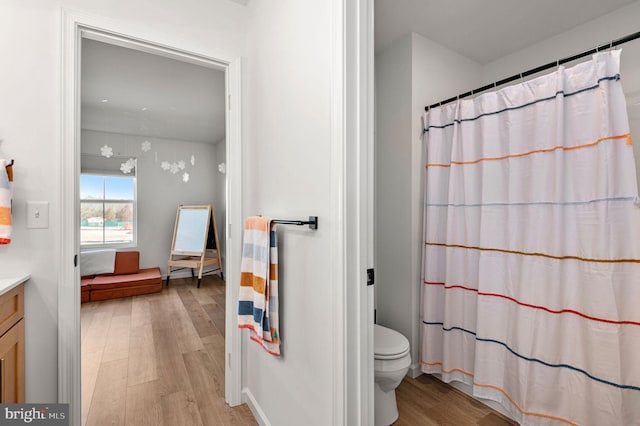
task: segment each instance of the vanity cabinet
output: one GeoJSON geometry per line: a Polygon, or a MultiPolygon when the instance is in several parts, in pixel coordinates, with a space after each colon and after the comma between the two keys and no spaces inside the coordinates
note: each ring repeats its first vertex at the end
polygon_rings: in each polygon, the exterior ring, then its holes
{"type": "Polygon", "coordinates": [[[0,403],[25,403],[25,355],[24,310],[24,284],[20,284],[0,296],[0,403]]]}

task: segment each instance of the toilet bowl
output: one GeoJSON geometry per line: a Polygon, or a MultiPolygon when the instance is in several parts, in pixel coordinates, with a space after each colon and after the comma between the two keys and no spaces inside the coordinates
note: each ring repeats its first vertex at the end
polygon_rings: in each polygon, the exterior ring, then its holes
{"type": "Polygon", "coordinates": [[[375,324],[374,329],[374,359],[375,381],[375,426],[388,426],[397,420],[398,412],[395,391],[410,367],[411,361],[409,343],[405,336],[394,330],[375,324]]]}

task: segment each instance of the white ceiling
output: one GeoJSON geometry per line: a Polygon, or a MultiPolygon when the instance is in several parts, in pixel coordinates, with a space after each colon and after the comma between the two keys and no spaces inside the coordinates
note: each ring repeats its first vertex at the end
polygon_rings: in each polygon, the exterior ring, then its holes
{"type": "MultiPolygon", "coordinates": [[[[216,143],[224,139],[225,133],[224,73],[221,71],[83,38],[82,55],[82,128],[86,129],[169,139],[209,143],[216,143]]],[[[380,51],[411,32],[416,32],[467,57],[484,64],[566,31],[576,26],[632,3],[637,0],[382,0],[375,0],[375,34],[376,50],[380,51]]],[[[247,0],[233,0],[243,3],[247,0]]]]}
{"type": "Polygon", "coordinates": [[[222,71],[83,38],[82,49],[81,126],[85,129],[185,141],[208,143],[216,143],[225,138],[225,77],[222,71]]]}
{"type": "Polygon", "coordinates": [[[480,63],[485,64],[535,43],[562,33],[574,27],[611,12],[637,0],[421,0],[375,0],[375,34],[376,52],[384,49],[410,32],[415,32],[467,57],[480,63]]]}

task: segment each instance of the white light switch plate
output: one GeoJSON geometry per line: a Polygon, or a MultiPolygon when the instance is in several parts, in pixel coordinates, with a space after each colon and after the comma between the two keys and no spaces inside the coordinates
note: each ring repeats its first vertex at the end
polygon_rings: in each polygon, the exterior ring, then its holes
{"type": "Polygon", "coordinates": [[[28,201],[26,210],[27,214],[27,229],[49,228],[49,202],[43,201],[28,201]]]}

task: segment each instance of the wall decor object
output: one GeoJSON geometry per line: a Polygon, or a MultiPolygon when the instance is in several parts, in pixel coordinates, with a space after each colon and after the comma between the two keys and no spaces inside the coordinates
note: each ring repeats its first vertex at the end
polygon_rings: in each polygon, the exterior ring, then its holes
{"type": "Polygon", "coordinates": [[[110,158],[112,155],[113,157],[113,148],[105,144],[104,146],[100,148],[101,152],[101,155],[107,158],[110,158]]]}

